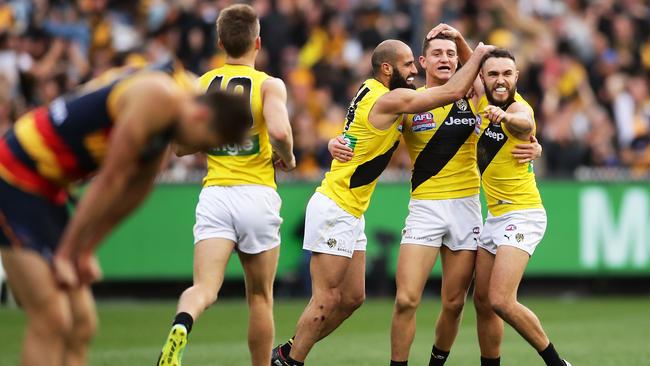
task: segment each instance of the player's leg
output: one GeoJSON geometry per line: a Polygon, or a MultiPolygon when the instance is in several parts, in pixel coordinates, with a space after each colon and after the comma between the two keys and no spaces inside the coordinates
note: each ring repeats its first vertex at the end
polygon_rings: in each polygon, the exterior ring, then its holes
{"type": "Polygon", "coordinates": [[[351,259],[347,257],[313,252],[310,263],[310,270],[312,281],[312,296],[307,306],[299,319],[294,342],[289,355],[292,360],[303,362],[313,346],[319,339],[321,334],[325,333],[327,323],[332,320],[328,319],[333,316],[336,308],[340,306],[342,297],[340,287],[345,278],[351,259]]]}
{"type": "Polygon", "coordinates": [[[251,356],[251,364],[255,366],[263,365],[267,366],[270,361],[274,335],[273,310],[273,284],[277,267],[280,246],[277,246],[269,250],[256,254],[247,254],[239,251],[239,257],[244,270],[246,286],[246,296],[249,308],[248,343],[251,356]]]}
{"type": "Polygon", "coordinates": [[[187,337],[192,328],[194,322],[206,308],[216,301],[218,293],[222,285],[227,262],[235,246],[234,240],[220,238],[212,238],[199,241],[194,248],[193,285],[184,291],[179,300],[175,318],[158,360],[158,365],[178,365],[182,356],[182,352],[187,342],[187,337]]]}
{"type": "Polygon", "coordinates": [[[477,330],[482,366],[500,365],[500,347],[503,337],[503,321],[493,310],[489,298],[489,292],[490,280],[495,256],[483,247],[479,246],[477,253],[475,265],[475,276],[473,300],[477,316],[477,330]]]}
{"type": "Polygon", "coordinates": [[[430,365],[442,365],[446,359],[457,336],[467,293],[473,277],[476,251],[472,250],[460,250],[452,251],[446,246],[441,246],[442,278],[441,296],[442,304],[442,308],[436,324],[435,339],[430,365]]]}
{"type": "Polygon", "coordinates": [[[439,251],[437,247],[404,243],[400,246],[396,274],[396,296],[392,319],[391,332],[391,361],[396,362],[403,362],[408,360],[410,348],[414,338],[416,329],[416,311],[421,299],[424,287],[434,265],[439,251]]]}
{"type": "Polygon", "coordinates": [[[30,366],[63,365],[64,357],[65,342],[71,331],[73,323],[66,292],[57,285],[52,275],[50,267],[46,260],[35,251],[28,249],[2,247],[2,260],[7,276],[8,282],[16,299],[21,305],[26,313],[27,321],[21,359],[21,364],[30,366]]]}
{"type": "Polygon", "coordinates": [[[82,366],[87,364],[87,351],[91,341],[96,332],[98,322],[97,317],[95,303],[91,290],[89,286],[84,286],[68,290],[68,300],[70,304],[72,316],[72,329],[67,339],[65,346],[65,365],[70,366],[82,366]]]}

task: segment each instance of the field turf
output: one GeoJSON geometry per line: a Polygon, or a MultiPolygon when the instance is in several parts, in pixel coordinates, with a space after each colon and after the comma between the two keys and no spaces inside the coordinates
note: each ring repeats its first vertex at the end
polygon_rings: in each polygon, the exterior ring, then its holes
{"type": "MultiPolygon", "coordinates": [[[[521,301],[536,312],[557,349],[576,366],[643,366],[650,365],[650,298],[605,298],[551,299],[533,297],[521,301]]],[[[171,302],[101,302],[98,307],[102,329],[92,346],[90,365],[154,365],[174,312],[175,303],[171,302]]],[[[316,345],[308,360],[308,365],[389,365],[389,337],[392,300],[368,300],[368,302],[332,335],[316,345]]],[[[184,366],[201,365],[249,365],[246,339],[246,304],[240,300],[225,300],[210,308],[195,326],[183,361],[184,366]]],[[[0,365],[17,365],[24,322],[24,315],[14,308],[0,308],[0,365]]],[[[418,332],[411,351],[410,365],[427,365],[439,303],[437,299],[428,299],[423,302],[418,313],[418,332]]],[[[460,332],[447,365],[479,365],[475,326],[475,315],[472,305],[468,303],[460,332]]],[[[502,352],[502,365],[544,366],[541,358],[507,325],[502,352]]],[[[291,336],[297,319],[307,300],[277,299],[275,314],[278,341],[291,336]]]]}

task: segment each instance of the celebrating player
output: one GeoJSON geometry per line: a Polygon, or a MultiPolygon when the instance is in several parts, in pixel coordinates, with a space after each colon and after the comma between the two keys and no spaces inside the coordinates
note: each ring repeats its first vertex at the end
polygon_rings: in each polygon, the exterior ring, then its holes
{"type": "MultiPolygon", "coordinates": [[[[247,97],[252,113],[252,126],[250,137],[242,144],[225,146],[208,151],[208,171],[196,210],[196,224],[194,228],[194,285],[185,290],[179,299],[176,316],[158,361],[158,365],[180,365],[181,355],[194,322],[216,299],[222,284],[227,263],[234,248],[237,252],[245,274],[246,292],[249,308],[249,325],[248,342],[253,365],[269,365],[274,332],[272,307],[273,303],[273,283],[278,261],[280,238],[279,231],[282,220],[279,215],[281,200],[276,191],[274,166],[285,171],[295,168],[295,158],[292,151],[293,143],[286,105],[286,90],[282,81],[254,69],[255,60],[261,46],[259,18],[253,8],[247,5],[233,5],[222,10],[217,21],[219,45],[227,53],[226,66],[207,72],[199,79],[203,89],[239,91],[247,97]],[[272,148],[277,156],[274,164],[272,148]]],[[[182,154],[189,152],[181,146],[178,151],[182,154]]]]}
{"type": "Polygon", "coordinates": [[[547,366],[570,366],[568,362],[562,360],[547,337],[539,320],[533,312],[517,301],[517,290],[527,264],[546,229],[547,217],[536,184],[532,163],[518,163],[509,152],[515,144],[526,142],[535,132],[536,125],[532,108],[516,91],[518,75],[514,57],[507,49],[496,49],[486,55],[482,61],[480,76],[484,86],[485,93],[477,106],[483,117],[477,151],[478,164],[487,201],[488,216],[480,237],[476,263],[476,279],[474,299],[477,312],[479,342],[484,366],[500,365],[500,346],[503,335],[503,325],[501,319],[505,320],[537,350],[547,366]]]}
{"type": "Polygon", "coordinates": [[[399,142],[403,113],[421,113],[463,98],[477,74],[479,59],[493,47],[480,45],[464,67],[444,85],[430,88],[424,91],[415,91],[412,81],[417,72],[410,48],[400,41],[388,40],[377,46],[372,55],[373,77],[363,83],[349,107],[344,127],[343,135],[355,156],[348,162],[333,161],[331,169],[307,205],[303,248],[313,252],[311,259],[312,297],[298,323],[295,338],[274,350],[273,365],[302,365],[313,345],[333,331],[362,304],[365,297],[365,249],[366,243],[363,214],[367,208],[379,176],[388,163],[399,142]]]}

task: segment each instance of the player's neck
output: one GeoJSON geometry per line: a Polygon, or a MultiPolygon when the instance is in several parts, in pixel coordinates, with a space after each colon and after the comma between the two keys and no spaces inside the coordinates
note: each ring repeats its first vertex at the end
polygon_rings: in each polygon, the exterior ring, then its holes
{"type": "Polygon", "coordinates": [[[243,56],[235,58],[236,57],[227,56],[226,59],[226,64],[235,65],[242,65],[252,67],[254,68],[257,52],[251,52],[249,53],[243,55],[243,56]]]}
{"type": "Polygon", "coordinates": [[[427,88],[438,87],[444,85],[446,82],[428,75],[426,76],[425,87],[427,88]]]}

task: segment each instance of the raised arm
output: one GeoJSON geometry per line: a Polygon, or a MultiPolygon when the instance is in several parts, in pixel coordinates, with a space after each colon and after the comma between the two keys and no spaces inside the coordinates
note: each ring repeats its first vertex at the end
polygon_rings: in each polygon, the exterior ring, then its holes
{"type": "Polygon", "coordinates": [[[263,114],[266,121],[272,147],[280,159],[274,166],[286,171],[294,169],[296,165],[295,157],[293,153],[293,140],[291,127],[286,106],[287,96],[286,88],[282,80],[275,78],[269,78],[262,84],[263,108],[263,114]]]}
{"type": "Polygon", "coordinates": [[[375,123],[378,128],[383,129],[387,128],[394,120],[395,116],[405,113],[421,113],[453,102],[464,97],[467,92],[472,85],[478,73],[482,57],[495,47],[481,44],[476,49],[466,64],[445,84],[441,86],[429,88],[423,91],[419,91],[403,88],[396,89],[389,92],[380,97],[372,108],[370,119],[375,123]]]}

